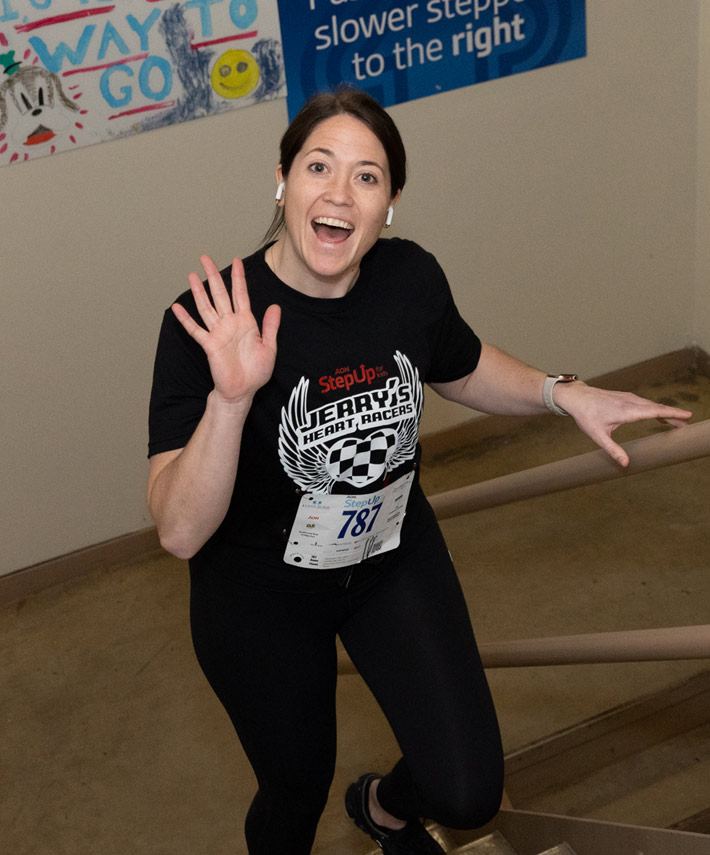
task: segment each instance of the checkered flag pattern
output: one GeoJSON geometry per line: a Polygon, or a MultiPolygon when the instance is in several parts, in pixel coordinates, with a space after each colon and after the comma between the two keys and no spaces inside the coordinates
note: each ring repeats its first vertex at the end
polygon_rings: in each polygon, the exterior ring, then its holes
{"type": "Polygon", "coordinates": [[[358,487],[376,481],[385,472],[387,458],[396,444],[397,437],[394,431],[375,433],[366,438],[358,439],[351,438],[334,445],[329,452],[326,468],[337,481],[346,481],[358,487]]]}

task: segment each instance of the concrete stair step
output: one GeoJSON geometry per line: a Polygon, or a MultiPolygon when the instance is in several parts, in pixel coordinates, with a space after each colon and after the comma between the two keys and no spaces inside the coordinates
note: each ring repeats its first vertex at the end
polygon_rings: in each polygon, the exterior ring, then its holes
{"type": "Polygon", "coordinates": [[[517,855],[516,851],[507,841],[500,832],[495,831],[470,843],[448,850],[449,855],[517,855]]]}
{"type": "Polygon", "coordinates": [[[447,853],[455,849],[456,845],[456,842],[449,831],[440,825],[431,821],[429,821],[424,824],[428,832],[447,853]]]}
{"type": "MultiPolygon", "coordinates": [[[[442,847],[448,855],[518,855],[517,851],[508,843],[500,832],[494,831],[472,842],[458,846],[449,831],[434,823],[428,822],[426,826],[428,832],[442,847]]],[[[550,850],[549,855],[574,855],[571,850],[550,850]]],[[[379,848],[372,851],[369,855],[382,855],[379,848]]]]}
{"type": "MultiPolygon", "coordinates": [[[[643,855],[710,855],[710,836],[686,831],[663,829],[516,810],[501,810],[493,821],[476,832],[453,831],[431,823],[426,828],[449,855],[643,855]],[[469,834],[478,835],[471,841],[469,834]]],[[[380,848],[371,851],[367,855],[381,855],[380,848]]],[[[335,849],[332,855],[338,855],[343,849],[335,849]]]]}
{"type": "Polygon", "coordinates": [[[583,775],[573,784],[539,795],[520,806],[530,810],[618,822],[631,822],[642,826],[670,827],[707,809],[709,800],[707,783],[710,779],[710,723],[622,759],[590,774],[583,775]]]}
{"type": "Polygon", "coordinates": [[[566,843],[563,843],[546,850],[539,855],[577,855],[570,845],[566,843]]]}
{"type": "Polygon", "coordinates": [[[710,810],[707,783],[710,778],[710,726],[707,712],[710,707],[710,671],[706,671],[663,691],[637,700],[520,750],[506,759],[506,789],[517,809],[663,828],[673,827],[691,831],[708,832],[710,810]]]}
{"type": "MultiPolygon", "coordinates": [[[[497,829],[474,841],[458,846],[454,843],[450,832],[438,825],[428,822],[426,828],[429,832],[449,855],[518,855],[518,853],[497,829]]],[[[539,855],[577,855],[569,844],[564,842],[540,853],[539,855]]]]}

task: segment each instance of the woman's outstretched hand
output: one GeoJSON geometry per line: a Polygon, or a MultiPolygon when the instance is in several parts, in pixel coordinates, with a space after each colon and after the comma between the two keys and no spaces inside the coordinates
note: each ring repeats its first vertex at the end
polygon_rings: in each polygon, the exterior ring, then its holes
{"type": "Polygon", "coordinates": [[[274,366],[277,348],[276,339],[280,321],[280,308],[276,305],[269,306],[264,315],[261,332],[251,310],[242,261],[234,259],[232,267],[232,292],[231,299],[216,265],[209,256],[203,255],[201,261],[208,281],[211,297],[207,293],[197,273],[190,273],[189,281],[199,314],[207,329],[202,328],[179,303],[171,306],[175,316],[187,332],[204,350],[208,359],[216,394],[227,403],[250,401],[256,391],[270,379],[274,366]]]}
{"type": "Polygon", "coordinates": [[[555,388],[555,401],[572,415],[580,428],[621,466],[626,467],[629,463],[628,453],[612,439],[612,432],[622,425],[647,419],[655,419],[675,427],[683,427],[692,416],[691,412],[680,408],[668,406],[643,398],[631,393],[609,391],[587,386],[581,382],[569,384],[558,384],[555,388]]]}

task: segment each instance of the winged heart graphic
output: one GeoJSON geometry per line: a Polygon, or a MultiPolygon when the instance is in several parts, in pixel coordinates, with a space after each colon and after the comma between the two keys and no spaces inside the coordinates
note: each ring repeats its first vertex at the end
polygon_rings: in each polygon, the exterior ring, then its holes
{"type": "Polygon", "coordinates": [[[398,351],[394,355],[400,374],[399,381],[390,388],[400,404],[405,394],[408,405],[395,408],[407,412],[406,416],[391,417],[388,426],[375,422],[368,433],[356,418],[351,419],[345,435],[337,435],[321,442],[313,443],[304,440],[312,420],[307,405],[309,381],[303,376],[290,395],[288,405],[282,408],[279,436],[279,456],[285,472],[304,492],[330,493],[337,482],[344,482],[360,488],[373,483],[414,456],[418,439],[418,427],[423,405],[423,391],[418,372],[405,355],[398,351]]]}

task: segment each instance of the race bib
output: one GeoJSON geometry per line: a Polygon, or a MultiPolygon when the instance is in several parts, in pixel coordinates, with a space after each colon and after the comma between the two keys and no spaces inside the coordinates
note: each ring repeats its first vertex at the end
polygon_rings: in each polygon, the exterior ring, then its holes
{"type": "Polygon", "coordinates": [[[414,474],[411,472],[384,488],[372,493],[348,495],[338,495],[311,493],[302,496],[284,555],[284,561],[289,564],[324,569],[335,568],[361,562],[371,556],[394,549],[399,545],[401,528],[414,474]]]}

